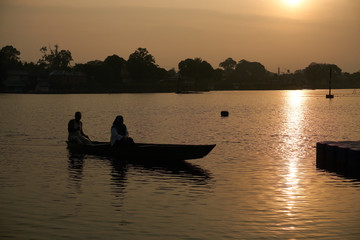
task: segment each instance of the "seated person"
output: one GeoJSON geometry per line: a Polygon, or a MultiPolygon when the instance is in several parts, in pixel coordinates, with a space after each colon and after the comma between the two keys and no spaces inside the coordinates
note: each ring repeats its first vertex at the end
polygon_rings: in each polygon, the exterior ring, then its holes
{"type": "Polygon", "coordinates": [[[80,112],[76,112],[75,115],[75,119],[70,120],[68,124],[68,141],[73,142],[75,142],[81,144],[88,144],[88,145],[92,144],[92,143],[88,136],[84,134],[82,127],[81,117],[82,117],[80,112]]]}
{"type": "Polygon", "coordinates": [[[133,144],[135,144],[134,143],[133,139],[129,137],[129,133],[128,133],[126,125],[123,122],[123,117],[119,115],[119,116],[116,117],[111,128],[111,136],[110,140],[111,146],[117,147],[118,146],[133,144]]]}

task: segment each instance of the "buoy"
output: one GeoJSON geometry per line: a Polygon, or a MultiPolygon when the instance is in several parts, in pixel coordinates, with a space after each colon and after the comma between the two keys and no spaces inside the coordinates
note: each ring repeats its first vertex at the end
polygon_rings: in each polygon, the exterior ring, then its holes
{"type": "Polygon", "coordinates": [[[224,117],[228,117],[229,116],[229,112],[227,111],[221,111],[221,116],[224,117]]]}

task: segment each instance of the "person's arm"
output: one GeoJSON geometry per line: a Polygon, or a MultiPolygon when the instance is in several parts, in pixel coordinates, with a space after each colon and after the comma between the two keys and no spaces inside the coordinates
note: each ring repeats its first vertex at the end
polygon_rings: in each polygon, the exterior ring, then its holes
{"type": "Polygon", "coordinates": [[[83,132],[82,123],[83,122],[80,122],[80,131],[81,135],[87,138],[90,138],[83,132]]]}
{"type": "Polygon", "coordinates": [[[125,136],[128,137],[129,137],[129,133],[126,126],[125,125],[126,129],[125,127],[126,132],[125,130],[126,133],[125,136]]]}

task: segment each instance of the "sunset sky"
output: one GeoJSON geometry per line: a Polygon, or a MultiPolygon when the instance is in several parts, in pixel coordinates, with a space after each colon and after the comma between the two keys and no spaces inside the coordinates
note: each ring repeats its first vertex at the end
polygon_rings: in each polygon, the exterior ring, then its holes
{"type": "Polygon", "coordinates": [[[146,48],[155,58],[157,64],[165,69],[177,68],[178,63],[187,58],[199,57],[208,62],[215,68],[229,56],[237,61],[244,59],[262,63],[267,70],[274,72],[280,67],[281,71],[303,69],[312,62],[337,64],[344,72],[352,73],[360,70],[360,0],[180,0],[31,0],[0,0],[0,48],[10,44],[21,52],[21,60],[37,62],[41,55],[39,49],[43,46],[59,44],[60,48],[71,51],[75,63],[83,63],[93,60],[104,60],[107,56],[116,54],[125,59],[139,47],[146,48]]]}

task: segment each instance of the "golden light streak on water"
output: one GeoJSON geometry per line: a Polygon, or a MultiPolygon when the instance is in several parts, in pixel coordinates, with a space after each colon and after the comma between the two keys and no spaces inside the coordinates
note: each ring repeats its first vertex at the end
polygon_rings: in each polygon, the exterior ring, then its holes
{"type": "Polygon", "coordinates": [[[287,226],[282,229],[285,230],[296,230],[296,228],[293,224],[296,217],[296,210],[298,207],[298,201],[302,190],[299,185],[299,173],[298,165],[302,154],[300,144],[301,146],[303,127],[304,113],[303,109],[305,100],[303,91],[288,91],[285,106],[285,117],[283,129],[283,135],[286,136],[283,147],[283,159],[285,162],[284,167],[286,168],[284,171],[285,173],[282,179],[284,182],[280,185],[283,186],[282,191],[283,199],[285,206],[284,212],[288,216],[287,220],[287,226]]]}

